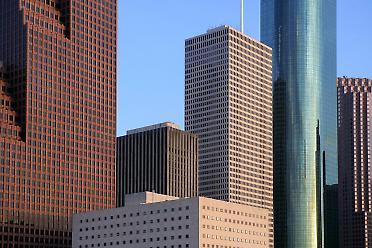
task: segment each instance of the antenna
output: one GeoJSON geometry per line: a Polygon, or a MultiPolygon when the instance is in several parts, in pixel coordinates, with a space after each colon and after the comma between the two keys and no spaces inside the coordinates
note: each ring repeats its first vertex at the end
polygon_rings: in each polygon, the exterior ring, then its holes
{"type": "Polygon", "coordinates": [[[241,14],[240,18],[241,18],[240,22],[241,22],[240,24],[241,28],[241,32],[244,33],[244,0],[241,0],[241,14]]]}

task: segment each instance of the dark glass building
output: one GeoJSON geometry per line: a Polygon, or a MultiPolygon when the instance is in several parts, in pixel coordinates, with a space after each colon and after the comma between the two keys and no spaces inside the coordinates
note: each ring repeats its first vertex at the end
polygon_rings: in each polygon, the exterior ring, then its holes
{"type": "Polygon", "coordinates": [[[127,135],[117,138],[117,204],[119,208],[125,205],[125,195],[148,191],[182,198],[187,197],[194,197],[198,196],[198,137],[194,134],[180,130],[178,126],[172,123],[167,122],[159,124],[136,129],[128,131],[127,135]]]}
{"type": "MultiPolygon", "coordinates": [[[[325,215],[324,222],[324,237],[325,235],[324,244],[325,248],[339,248],[339,215],[338,198],[339,194],[338,193],[338,184],[333,185],[326,185],[324,188],[324,217],[325,215]]],[[[345,246],[340,246],[343,247],[345,246]]]]}
{"type": "Polygon", "coordinates": [[[2,79],[0,85],[0,247],[71,247],[72,214],[79,212],[84,212],[115,206],[115,165],[116,113],[116,78],[117,0],[0,0],[0,59],[3,63],[2,79]]]}
{"type": "Polygon", "coordinates": [[[261,0],[261,38],[263,42],[273,48],[273,100],[274,174],[274,225],[275,247],[306,248],[321,247],[324,242],[323,180],[324,174],[322,167],[326,165],[327,184],[337,184],[337,158],[336,109],[337,104],[335,83],[336,77],[336,0],[261,0]]]}

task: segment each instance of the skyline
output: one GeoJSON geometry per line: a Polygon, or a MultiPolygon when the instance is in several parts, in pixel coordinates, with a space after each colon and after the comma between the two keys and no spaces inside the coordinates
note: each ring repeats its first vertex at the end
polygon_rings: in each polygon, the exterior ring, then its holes
{"type": "MultiPolygon", "coordinates": [[[[214,0],[206,0],[202,2],[194,0],[181,0],[176,3],[169,0],[154,3],[148,0],[139,2],[119,1],[118,99],[118,112],[117,135],[124,135],[127,130],[160,122],[171,121],[184,126],[183,114],[184,102],[184,43],[185,39],[204,32],[209,28],[225,24],[240,28],[240,1],[219,1],[216,5],[214,0]],[[141,47],[141,52],[131,47],[141,47]],[[193,19],[189,18],[192,9],[193,19]]],[[[337,76],[360,77],[372,77],[372,72],[368,59],[372,54],[372,49],[368,49],[368,33],[362,33],[367,27],[368,10],[372,10],[372,3],[367,0],[362,0],[355,3],[344,0],[338,0],[338,71],[337,76]],[[358,18],[346,18],[347,13],[358,13],[358,18]]],[[[259,0],[245,2],[245,33],[259,41],[259,0]]],[[[336,88],[336,78],[334,83],[336,88]]]]}
{"type": "MultiPolygon", "coordinates": [[[[339,12],[339,41],[344,48],[339,48],[339,68],[337,73],[336,0],[252,0],[245,6],[246,14],[239,13],[244,1],[205,0],[196,4],[196,0],[142,2],[110,0],[5,0],[0,3],[0,247],[59,248],[106,247],[146,247],[181,248],[212,247],[299,248],[343,247],[372,248],[371,182],[372,112],[372,79],[368,53],[372,53],[369,44],[361,45],[370,40],[367,24],[360,16],[367,16],[371,3],[339,12]],[[353,32],[343,35],[344,29],[351,23],[349,15],[362,24],[352,23],[353,32]],[[363,78],[353,79],[347,71],[363,74],[363,78]],[[241,22],[241,15],[252,21],[241,22]],[[194,216],[205,222],[195,221],[194,216]]],[[[339,9],[346,8],[346,0],[339,0],[339,9]]]]}

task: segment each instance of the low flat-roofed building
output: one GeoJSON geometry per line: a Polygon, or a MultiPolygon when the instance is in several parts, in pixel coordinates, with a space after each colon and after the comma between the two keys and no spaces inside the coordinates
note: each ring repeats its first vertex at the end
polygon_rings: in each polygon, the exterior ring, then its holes
{"type": "Polygon", "coordinates": [[[201,197],[185,198],[169,197],[149,192],[145,192],[127,196],[127,205],[124,207],[85,213],[76,214],[73,219],[73,248],[98,247],[159,248],[211,247],[220,248],[269,247],[269,210],[233,203],[201,197]]]}

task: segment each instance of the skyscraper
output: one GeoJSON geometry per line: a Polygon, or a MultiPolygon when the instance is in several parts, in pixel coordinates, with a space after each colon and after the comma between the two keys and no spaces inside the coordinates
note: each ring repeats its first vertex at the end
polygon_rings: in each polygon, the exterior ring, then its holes
{"type": "Polygon", "coordinates": [[[372,163],[370,153],[372,146],[372,140],[371,136],[372,128],[372,80],[359,78],[339,78],[337,83],[338,95],[338,134],[339,156],[339,202],[340,236],[340,247],[347,248],[366,248],[372,247],[372,198],[371,173],[372,163]]]}
{"type": "Polygon", "coordinates": [[[121,207],[125,205],[125,195],[148,191],[178,197],[194,197],[198,196],[198,137],[194,134],[183,131],[175,124],[168,122],[127,131],[127,135],[117,138],[117,206],[121,207]]]}
{"type": "Polygon", "coordinates": [[[2,106],[0,150],[0,246],[5,247],[71,247],[71,237],[72,213],[87,211],[115,206],[115,153],[116,119],[116,56],[117,0],[1,0],[0,5],[0,59],[4,66],[4,79],[1,83],[1,94],[2,106]]]}
{"type": "Polygon", "coordinates": [[[271,49],[263,44],[228,26],[223,26],[210,30],[204,34],[186,40],[185,71],[185,129],[199,135],[199,186],[200,195],[222,200],[268,209],[272,212],[273,187],[272,166],[272,84],[271,49]]]}
{"type": "Polygon", "coordinates": [[[326,165],[327,184],[337,184],[336,94],[334,83],[336,78],[336,0],[261,0],[261,28],[262,42],[273,48],[273,90],[274,178],[275,247],[296,247],[309,248],[320,247],[324,241],[323,232],[324,219],[323,204],[323,184],[324,176],[322,167],[326,165]]]}

